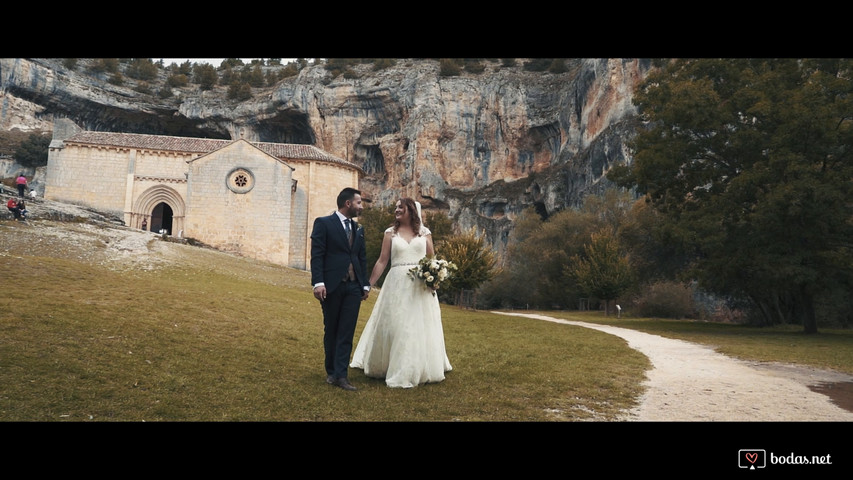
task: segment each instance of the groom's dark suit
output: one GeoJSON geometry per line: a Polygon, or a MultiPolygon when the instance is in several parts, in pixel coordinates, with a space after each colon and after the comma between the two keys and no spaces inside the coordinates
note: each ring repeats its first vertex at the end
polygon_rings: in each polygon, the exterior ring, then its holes
{"type": "Polygon", "coordinates": [[[325,284],[327,297],[321,303],[325,327],[324,336],[325,364],[327,375],[336,379],[347,378],[349,360],[352,350],[353,338],[364,290],[369,285],[368,281],[364,230],[353,223],[353,242],[350,246],[345,229],[337,212],[328,216],[315,218],[311,238],[311,277],[312,285],[325,284]],[[349,265],[352,265],[356,280],[347,280],[349,265]]]}

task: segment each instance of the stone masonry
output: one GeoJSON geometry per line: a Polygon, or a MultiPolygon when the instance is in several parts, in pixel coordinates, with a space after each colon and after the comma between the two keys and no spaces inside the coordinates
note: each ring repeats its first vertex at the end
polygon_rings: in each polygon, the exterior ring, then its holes
{"type": "Polygon", "coordinates": [[[44,195],[46,199],[84,206],[123,218],[126,225],[157,232],[162,228],[170,235],[193,239],[222,250],[304,270],[310,263],[310,231],[314,218],[334,212],[337,193],[344,187],[358,187],[363,171],[355,165],[309,145],[262,143],[243,140],[219,140],[151,135],[78,131],[65,138],[54,138],[50,148],[44,195]]]}

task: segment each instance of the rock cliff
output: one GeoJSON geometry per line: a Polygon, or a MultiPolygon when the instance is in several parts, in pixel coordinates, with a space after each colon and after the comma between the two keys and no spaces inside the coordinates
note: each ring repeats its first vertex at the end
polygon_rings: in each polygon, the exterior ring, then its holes
{"type": "Polygon", "coordinates": [[[567,59],[565,73],[530,72],[521,67],[526,59],[517,59],[516,66],[508,67],[498,62],[486,62],[483,73],[441,76],[439,62],[431,59],[398,59],[393,67],[374,71],[369,64],[356,66],[354,75],[333,77],[322,64],[311,64],[272,86],[253,90],[253,98],[240,102],[228,99],[225,86],[203,92],[196,86],[175,89],[169,98],[140,92],[130,80],[120,87],[108,82],[106,76],[90,75],[82,65],[70,71],[59,59],[0,59],[0,129],[52,130],[54,120],[67,117],[86,130],[91,130],[218,138],[244,138],[254,141],[310,144],[360,165],[366,173],[360,186],[376,206],[392,203],[400,194],[418,198],[427,210],[445,210],[462,231],[474,228],[499,252],[504,251],[516,214],[530,205],[545,215],[579,203],[584,196],[598,191],[607,184],[604,175],[611,165],[631,160],[625,142],[635,129],[636,113],[631,102],[633,89],[649,70],[650,62],[638,59],[567,59]]]}

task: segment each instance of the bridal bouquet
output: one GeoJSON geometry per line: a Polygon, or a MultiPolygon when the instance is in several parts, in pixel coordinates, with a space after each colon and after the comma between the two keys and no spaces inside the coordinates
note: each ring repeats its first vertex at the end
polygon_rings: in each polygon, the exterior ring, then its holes
{"type": "Polygon", "coordinates": [[[410,275],[413,279],[419,279],[423,281],[425,285],[433,290],[432,294],[435,295],[435,291],[441,283],[449,279],[458,268],[453,262],[433,256],[425,256],[419,261],[418,265],[409,270],[410,275]]]}

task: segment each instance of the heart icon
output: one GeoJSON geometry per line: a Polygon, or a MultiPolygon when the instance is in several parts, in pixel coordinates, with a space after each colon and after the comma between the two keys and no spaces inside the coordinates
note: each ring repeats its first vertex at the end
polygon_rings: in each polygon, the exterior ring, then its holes
{"type": "Polygon", "coordinates": [[[753,453],[747,453],[746,452],[745,457],[749,462],[754,464],[758,457],[757,453],[755,452],[751,452],[753,453]]]}

